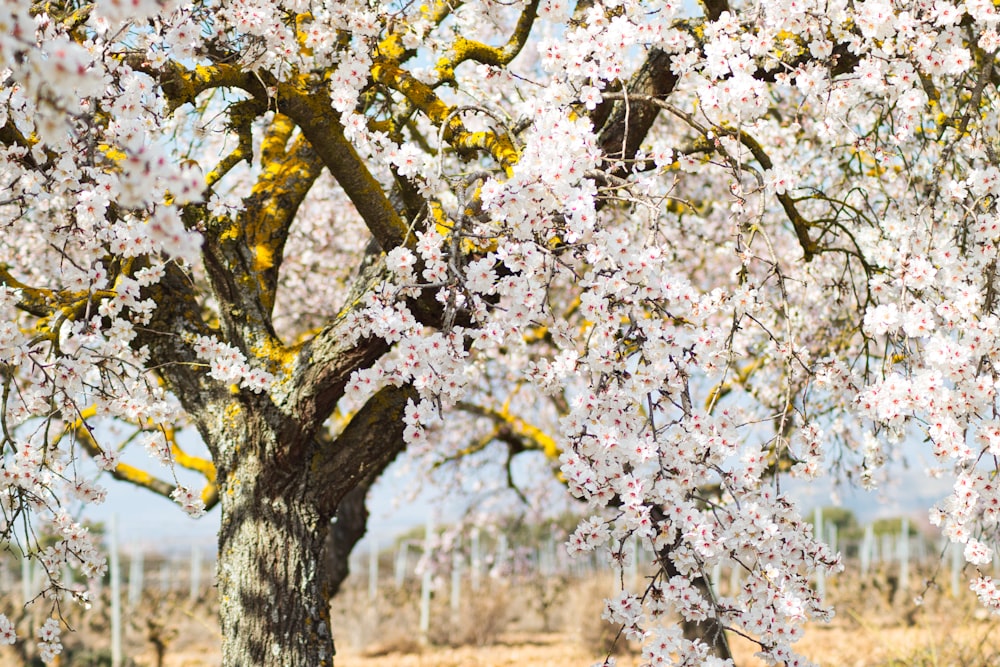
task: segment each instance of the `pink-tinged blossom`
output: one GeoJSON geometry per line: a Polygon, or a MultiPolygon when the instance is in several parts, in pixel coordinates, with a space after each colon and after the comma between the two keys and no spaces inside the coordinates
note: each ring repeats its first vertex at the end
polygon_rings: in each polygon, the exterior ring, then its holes
{"type": "Polygon", "coordinates": [[[0,645],[10,645],[14,644],[17,638],[14,625],[8,618],[8,617],[0,613],[0,645]]]}
{"type": "MultiPolygon", "coordinates": [[[[74,450],[30,435],[40,421],[67,433],[90,405],[83,427],[120,419],[138,428],[133,441],[166,466],[174,465],[166,430],[188,422],[163,374],[184,366],[223,397],[248,392],[286,407],[300,357],[272,354],[342,324],[344,350],[377,340],[389,351],[344,372],[337,417],[353,414],[383,387],[409,385],[419,396],[407,404],[402,427],[411,465],[462,472],[470,442],[486,442],[474,464],[502,468],[517,447],[558,459],[566,491],[588,503],[589,516],[568,539],[567,550],[597,552],[619,570],[632,558],[631,538],[668,551],[677,573],[644,590],[610,590],[606,615],[640,641],[648,664],[714,664],[706,646],[649,622],[672,612],[694,621],[716,618],[758,640],[764,660],[807,665],[792,649],[806,621],[831,615],[808,585],[811,571],[839,569],[839,559],[814,538],[791,500],[775,492],[773,453],[787,448],[793,475],[811,479],[829,472],[830,449],[864,484],[877,487],[895,450],[918,451],[954,486],[930,516],[974,564],[987,563],[995,548],[984,529],[1000,521],[1000,493],[984,466],[1000,449],[994,375],[1000,370],[996,264],[1000,224],[986,204],[1000,196],[1000,171],[990,158],[998,99],[991,85],[976,93],[981,114],[966,114],[968,84],[984,73],[971,50],[996,51],[998,12],[990,0],[913,5],[867,0],[826,12],[801,2],[736,6],[692,30],[680,1],[592,3],[577,17],[565,0],[544,0],[524,50],[509,63],[446,63],[459,49],[454,35],[489,43],[514,30],[518,6],[466,2],[438,26],[417,5],[248,0],[220,3],[208,17],[201,6],[158,0],[99,0],[78,30],[9,0],[0,4],[0,59],[9,66],[0,96],[0,124],[28,139],[0,142],[3,236],[0,261],[12,274],[0,288],[0,362],[18,379],[4,418],[16,435],[0,460],[0,488],[21,497],[101,501],[102,487],[72,476],[74,450]],[[357,159],[347,174],[327,164],[290,223],[282,257],[244,243],[245,206],[301,135],[334,140],[337,156],[357,159]],[[176,72],[217,59],[220,47],[239,56],[223,63],[253,75],[177,99],[176,72]],[[704,598],[694,584],[717,564],[737,557],[747,568],[740,594],[723,605],[704,598]],[[624,92],[653,54],[677,80],[653,102],[624,92]],[[225,278],[242,265],[255,265],[239,290],[276,289],[256,313],[226,300],[225,278]],[[647,133],[620,141],[600,118],[655,119],[647,133]],[[249,125],[249,154],[216,172],[247,140],[235,111],[248,101],[261,112],[249,125]],[[387,221],[406,241],[366,251],[371,229],[387,221]],[[190,290],[192,308],[173,320],[163,307],[168,290],[190,290]],[[373,223],[370,205],[344,194],[355,177],[365,193],[388,201],[373,223]],[[179,352],[164,364],[147,342],[155,333],[179,352]],[[285,112],[297,127],[283,142],[275,121],[285,112]],[[721,490],[718,498],[702,499],[706,484],[721,490]],[[907,433],[926,438],[899,448],[907,433]]],[[[47,508],[61,540],[36,556],[54,573],[67,564],[98,576],[105,566],[85,530],[47,508]]],[[[174,499],[193,516],[204,510],[198,492],[178,487],[174,499]]],[[[101,442],[96,466],[111,471],[119,461],[115,442],[101,442]]],[[[998,608],[995,582],[983,577],[972,585],[985,605],[998,608]]],[[[51,658],[57,651],[57,624],[41,640],[51,658]]],[[[0,615],[0,643],[14,640],[13,627],[0,615]]]]}
{"type": "Polygon", "coordinates": [[[894,304],[891,303],[879,305],[865,314],[864,323],[865,331],[871,335],[877,336],[895,332],[901,322],[899,308],[894,304]]]}

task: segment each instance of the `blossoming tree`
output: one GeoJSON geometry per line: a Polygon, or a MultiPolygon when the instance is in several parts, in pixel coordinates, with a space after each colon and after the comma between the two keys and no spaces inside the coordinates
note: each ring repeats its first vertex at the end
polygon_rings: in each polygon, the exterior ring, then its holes
{"type": "MultiPolygon", "coordinates": [[[[991,562],[1000,512],[997,279],[1000,192],[997,53],[999,13],[989,0],[706,0],[698,7],[673,0],[499,0],[405,2],[308,0],[1,0],[0,5],[0,380],[0,534],[44,566],[55,612],[65,564],[99,576],[105,561],[70,510],[104,499],[90,465],[174,499],[192,516],[221,504],[218,581],[225,665],[332,665],[333,646],[323,545],[338,507],[341,557],[363,528],[363,491],[402,448],[432,464],[480,451],[544,451],[566,485],[592,511],[570,540],[571,550],[602,550],[619,569],[631,535],[654,545],[656,574],[639,590],[610,591],[605,616],[643,644],[649,664],[727,664],[723,630],[750,636],[770,663],[807,664],[792,648],[805,620],[830,614],[806,581],[812,570],[840,567],[781,489],[786,476],[810,479],[832,470],[877,486],[887,459],[920,448],[955,487],[930,513],[974,568],[991,562]],[[745,584],[730,597],[715,597],[705,581],[720,558],[746,569],[745,584]],[[149,449],[157,475],[118,459],[129,442],[149,449]],[[174,434],[196,428],[212,459],[186,454],[174,434]],[[204,475],[202,491],[177,483],[178,465],[204,475]],[[673,613],[701,626],[700,633],[672,628],[673,613]],[[41,534],[58,538],[40,551],[41,534]]],[[[58,654],[60,623],[52,619],[36,636],[45,658],[58,654]]],[[[1000,591],[988,575],[971,582],[985,606],[1000,609],[1000,591]]],[[[0,642],[16,641],[13,623],[0,614],[0,642]]]]}

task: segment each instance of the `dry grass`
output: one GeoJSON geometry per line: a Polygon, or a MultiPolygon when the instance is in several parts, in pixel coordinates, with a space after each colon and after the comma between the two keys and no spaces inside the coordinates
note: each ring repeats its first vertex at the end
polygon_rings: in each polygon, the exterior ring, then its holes
{"type": "MultiPolygon", "coordinates": [[[[564,588],[557,603],[543,605],[538,602],[538,582],[522,581],[515,585],[490,582],[474,595],[468,591],[460,614],[452,615],[446,594],[432,602],[432,629],[424,642],[418,635],[418,598],[414,589],[396,591],[387,585],[376,605],[369,604],[365,590],[347,589],[334,605],[333,618],[337,634],[337,667],[473,667],[530,666],[571,667],[588,666],[605,657],[612,646],[616,630],[599,621],[603,581],[576,582],[564,588]]],[[[984,667],[1000,665],[1000,620],[983,614],[969,594],[954,598],[933,588],[925,592],[921,606],[912,602],[916,592],[897,592],[891,604],[889,588],[866,582],[842,580],[830,583],[829,594],[840,612],[830,625],[812,625],[796,649],[823,665],[842,667],[984,667]]],[[[200,667],[219,664],[219,639],[212,599],[191,606],[186,599],[150,596],[131,617],[125,633],[126,666],[156,667],[155,636],[166,641],[163,667],[200,667]]],[[[95,616],[78,622],[79,633],[67,636],[67,659],[61,664],[85,667],[109,664],[107,621],[95,616]]],[[[756,667],[764,663],[753,657],[755,646],[737,637],[731,641],[739,667],[756,667]]],[[[620,642],[614,646],[619,667],[638,667],[641,661],[636,652],[620,642]]],[[[0,648],[0,667],[21,667],[25,664],[9,646],[0,648]]]]}

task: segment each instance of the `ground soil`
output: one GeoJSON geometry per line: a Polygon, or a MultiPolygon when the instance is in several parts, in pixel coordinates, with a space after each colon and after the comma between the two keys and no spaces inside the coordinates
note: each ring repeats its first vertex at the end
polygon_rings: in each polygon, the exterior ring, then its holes
{"type": "MultiPolygon", "coordinates": [[[[449,616],[446,597],[437,601],[428,642],[417,642],[417,596],[413,591],[393,591],[389,585],[376,606],[369,605],[367,589],[348,590],[334,602],[333,620],[338,633],[336,667],[588,667],[603,660],[615,632],[599,620],[602,582],[571,583],[556,591],[555,602],[544,609],[537,604],[543,593],[535,582],[484,590],[457,615],[449,616]]],[[[896,591],[874,582],[843,581],[828,592],[838,614],[830,624],[810,624],[795,649],[821,665],[837,667],[991,667],[1000,665],[1000,618],[987,615],[966,590],[956,597],[933,586],[923,591],[896,591]]],[[[211,593],[192,605],[186,595],[176,594],[165,597],[148,597],[128,613],[124,640],[125,667],[158,667],[152,640],[159,639],[167,644],[162,667],[214,667],[220,663],[220,637],[211,593]]],[[[110,664],[108,620],[99,608],[74,620],[76,633],[65,633],[66,651],[59,667],[93,667],[110,664]]],[[[737,637],[731,640],[738,667],[754,667],[765,664],[754,657],[755,645],[737,637]]],[[[24,667],[25,663],[12,647],[0,645],[0,667],[24,667]]],[[[639,667],[643,660],[618,642],[617,667],[639,667]]]]}

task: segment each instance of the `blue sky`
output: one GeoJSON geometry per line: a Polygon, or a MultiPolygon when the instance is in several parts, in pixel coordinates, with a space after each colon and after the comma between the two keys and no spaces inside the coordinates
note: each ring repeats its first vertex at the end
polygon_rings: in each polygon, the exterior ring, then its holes
{"type": "MultiPolygon", "coordinates": [[[[103,505],[88,509],[87,518],[107,522],[113,514],[118,516],[119,541],[124,549],[138,547],[151,551],[189,552],[192,545],[202,546],[207,554],[214,551],[220,515],[218,506],[200,519],[191,519],[172,501],[106,476],[101,482],[108,490],[108,499],[103,505]]],[[[798,500],[800,509],[808,519],[815,506],[841,505],[854,511],[862,523],[884,516],[909,516],[920,526],[927,526],[927,509],[950,491],[947,476],[937,480],[928,478],[919,462],[906,468],[900,463],[891,464],[889,482],[878,491],[868,492],[845,484],[835,491],[829,478],[822,478],[814,482],[793,484],[786,478],[783,486],[798,500]]],[[[369,499],[370,512],[369,531],[382,544],[387,544],[393,537],[414,527],[424,525],[432,514],[438,522],[458,515],[464,503],[458,501],[453,508],[441,508],[441,491],[428,482],[423,493],[415,498],[400,498],[400,490],[412,486],[402,466],[397,464],[386,471],[382,481],[374,487],[369,499]]],[[[157,466],[141,450],[130,454],[126,459],[151,471],[157,466]]],[[[196,454],[199,444],[188,442],[185,449],[196,454]]],[[[358,546],[358,553],[368,549],[366,542],[358,546]]],[[[197,484],[199,477],[193,476],[187,479],[197,484]]]]}
{"type": "MultiPolygon", "coordinates": [[[[172,501],[147,490],[115,480],[106,475],[99,481],[108,491],[107,500],[101,505],[87,508],[84,518],[109,524],[111,517],[117,515],[120,545],[125,549],[135,546],[152,551],[169,551],[188,552],[192,544],[214,550],[221,512],[218,506],[198,519],[191,519],[172,501]]],[[[401,484],[395,468],[389,468],[382,483],[375,486],[369,499],[370,517],[369,532],[378,536],[381,542],[415,526],[423,525],[429,516],[438,509],[433,500],[434,490],[430,488],[418,498],[400,503],[396,492],[406,484],[401,484]]],[[[166,471],[146,456],[143,451],[129,453],[124,459],[150,472],[158,472],[164,477],[166,471]]],[[[185,475],[180,471],[184,482],[197,486],[200,478],[196,475],[185,475]]],[[[197,448],[189,444],[184,448],[190,453],[196,453],[197,448]]]]}

